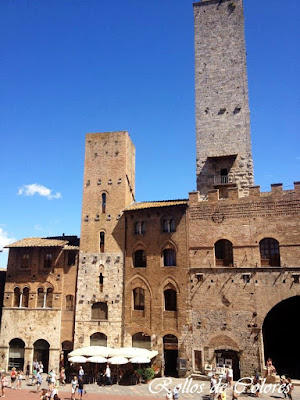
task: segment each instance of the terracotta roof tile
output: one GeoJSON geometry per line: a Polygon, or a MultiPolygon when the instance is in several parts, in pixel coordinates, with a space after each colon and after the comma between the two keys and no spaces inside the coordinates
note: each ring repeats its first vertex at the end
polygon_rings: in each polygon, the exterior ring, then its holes
{"type": "Polygon", "coordinates": [[[4,247],[7,248],[14,248],[33,247],[62,247],[67,244],[68,244],[68,241],[63,240],[40,238],[34,237],[36,238],[25,238],[4,247]]]}
{"type": "Polygon", "coordinates": [[[142,202],[138,203],[134,203],[128,206],[124,211],[131,211],[140,209],[153,208],[164,207],[180,205],[187,205],[189,200],[185,199],[179,199],[177,200],[172,200],[156,201],[142,202]]]}

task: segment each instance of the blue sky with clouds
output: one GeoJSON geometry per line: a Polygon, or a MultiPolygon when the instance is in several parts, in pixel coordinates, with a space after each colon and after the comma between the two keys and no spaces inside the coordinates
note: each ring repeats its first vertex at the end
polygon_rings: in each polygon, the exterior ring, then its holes
{"type": "MultiPolygon", "coordinates": [[[[116,130],[128,130],[137,149],[136,170],[136,197],[138,201],[186,197],[195,187],[194,59],[193,48],[193,14],[192,1],[184,0],[118,0],[110,1],[88,0],[1,0],[0,5],[0,47],[1,51],[0,132],[1,137],[0,158],[0,246],[22,237],[66,234],[79,234],[82,187],[85,133],[116,130]]],[[[299,111],[299,57],[300,4],[298,0],[267,0],[261,1],[245,0],[247,55],[250,97],[252,140],[256,183],[268,191],[270,183],[283,182],[286,188],[290,188],[295,180],[300,180],[299,111]]],[[[6,254],[0,255],[0,267],[6,267],[6,254]]]]}

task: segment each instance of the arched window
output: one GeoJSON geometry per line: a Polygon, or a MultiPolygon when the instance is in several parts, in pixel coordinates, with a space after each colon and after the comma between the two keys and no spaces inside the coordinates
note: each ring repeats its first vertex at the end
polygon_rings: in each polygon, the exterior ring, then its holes
{"type": "Polygon", "coordinates": [[[22,258],[21,267],[22,268],[27,269],[29,268],[29,264],[30,258],[29,254],[23,254],[22,258]]]}
{"type": "Polygon", "coordinates": [[[52,265],[52,258],[53,260],[52,254],[49,253],[45,255],[44,262],[44,268],[50,269],[52,265]]]}
{"type": "Polygon", "coordinates": [[[135,224],[135,234],[140,234],[138,235],[145,234],[146,230],[146,226],[145,221],[137,221],[135,224]]]}
{"type": "Polygon", "coordinates": [[[42,288],[38,288],[37,295],[37,307],[40,308],[44,308],[44,289],[42,288]]]}
{"type": "Polygon", "coordinates": [[[134,252],[134,267],[137,268],[145,268],[146,266],[146,253],[144,250],[140,249],[134,252]]]}
{"type": "Polygon", "coordinates": [[[102,213],[105,213],[106,211],[106,200],[107,198],[106,193],[102,193],[102,213]]]}
{"type": "Polygon", "coordinates": [[[176,311],[177,309],[177,294],[175,290],[173,289],[166,289],[164,292],[165,310],[166,311],[176,311]]]}
{"type": "Polygon", "coordinates": [[[102,346],[107,347],[107,337],[105,334],[98,332],[93,334],[90,337],[90,346],[102,346]]]}
{"type": "Polygon", "coordinates": [[[53,290],[52,288],[48,288],[45,294],[46,294],[45,305],[46,308],[52,308],[53,304],[53,290]]]}
{"type": "Polygon", "coordinates": [[[30,288],[26,287],[23,289],[22,296],[22,307],[28,308],[29,302],[29,289],[30,288]]]}
{"type": "Polygon", "coordinates": [[[260,249],[261,261],[261,265],[264,266],[280,266],[280,256],[279,243],[276,239],[270,238],[265,238],[260,241],[259,245],[260,249]]]}
{"type": "Polygon", "coordinates": [[[142,312],[145,308],[145,290],[139,287],[134,289],[133,290],[133,306],[134,310],[142,310],[142,312]]]}
{"type": "Polygon", "coordinates": [[[143,332],[138,332],[132,336],[132,347],[137,348],[142,348],[146,349],[151,350],[151,337],[145,333],[143,332]]]}
{"type": "Polygon", "coordinates": [[[105,232],[101,231],[100,234],[100,252],[102,253],[104,252],[105,244],[105,232]]]}
{"type": "Polygon", "coordinates": [[[20,307],[21,293],[21,291],[19,287],[16,287],[14,290],[14,296],[13,307],[20,307]]]}
{"type": "Polygon", "coordinates": [[[98,320],[102,319],[103,320],[107,320],[108,318],[108,308],[107,303],[101,302],[96,302],[98,303],[94,303],[91,308],[91,319],[95,319],[98,320]]]}
{"type": "Polygon", "coordinates": [[[173,232],[177,231],[176,230],[175,222],[173,218],[167,218],[163,219],[163,232],[167,232],[168,233],[173,232]]]}
{"type": "Polygon", "coordinates": [[[66,310],[69,311],[73,311],[74,309],[74,296],[72,295],[67,295],[66,298],[66,310]]]}
{"type": "Polygon", "coordinates": [[[163,250],[163,265],[166,266],[176,266],[176,254],[175,249],[171,248],[168,248],[163,250]]]}
{"type": "Polygon", "coordinates": [[[215,251],[216,265],[219,266],[233,266],[233,250],[232,243],[228,240],[223,239],[218,241],[215,244],[215,251]]]}

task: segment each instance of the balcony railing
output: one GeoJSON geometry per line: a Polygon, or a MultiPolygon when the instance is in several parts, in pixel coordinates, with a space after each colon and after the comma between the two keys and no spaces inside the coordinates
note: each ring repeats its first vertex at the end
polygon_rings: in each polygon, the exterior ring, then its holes
{"type": "Polygon", "coordinates": [[[215,176],[214,177],[214,185],[224,185],[233,184],[234,182],[234,178],[232,176],[226,175],[217,175],[215,176]]]}

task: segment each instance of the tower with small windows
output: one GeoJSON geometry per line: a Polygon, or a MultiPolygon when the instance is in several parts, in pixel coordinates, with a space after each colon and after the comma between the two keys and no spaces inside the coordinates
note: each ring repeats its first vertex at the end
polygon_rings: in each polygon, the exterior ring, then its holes
{"type": "Polygon", "coordinates": [[[122,213],[126,206],[134,201],[135,173],[135,149],[127,132],[116,132],[94,133],[86,135],[83,196],[81,230],[80,257],[77,288],[75,332],[75,348],[92,345],[106,345],[114,347],[121,345],[122,336],[123,272],[123,261],[125,230],[125,221],[122,213]]]}
{"type": "Polygon", "coordinates": [[[249,106],[248,99],[248,88],[245,46],[243,0],[203,0],[194,4],[195,42],[195,61],[196,137],[197,189],[204,198],[207,194],[208,190],[219,189],[220,197],[228,197],[228,187],[237,187],[240,195],[245,196],[248,192],[249,187],[253,185],[253,163],[251,151],[249,106]]]}

